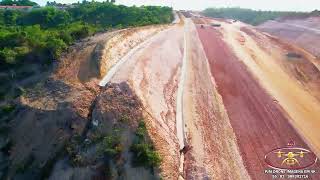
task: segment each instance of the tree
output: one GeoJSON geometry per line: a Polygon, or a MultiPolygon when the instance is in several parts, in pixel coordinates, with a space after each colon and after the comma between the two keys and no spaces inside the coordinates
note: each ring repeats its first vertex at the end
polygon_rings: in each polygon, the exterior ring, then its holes
{"type": "Polygon", "coordinates": [[[0,59],[3,60],[4,60],[5,64],[15,64],[16,62],[16,55],[17,55],[15,51],[9,48],[5,48],[2,50],[0,50],[0,59]]]}
{"type": "Polygon", "coordinates": [[[15,10],[11,11],[5,11],[3,14],[4,23],[7,25],[16,25],[17,18],[19,17],[19,13],[21,13],[15,10]]]}
{"type": "Polygon", "coordinates": [[[52,7],[47,7],[45,8],[34,10],[24,16],[19,19],[20,24],[23,25],[33,25],[38,24],[42,27],[47,28],[51,27],[55,27],[59,25],[64,25],[68,24],[71,20],[70,14],[68,12],[62,11],[52,7]]]}
{"type": "Polygon", "coordinates": [[[38,4],[32,1],[28,0],[2,0],[0,3],[0,5],[11,5],[11,6],[15,4],[15,5],[20,6],[38,6],[38,4]]]}
{"type": "Polygon", "coordinates": [[[46,47],[50,54],[50,57],[53,59],[58,59],[62,53],[63,51],[67,49],[67,45],[66,44],[63,40],[58,38],[54,36],[49,36],[48,40],[47,41],[46,47]]]}
{"type": "MultiPolygon", "coordinates": [[[[70,45],[77,40],[87,37],[98,31],[102,31],[111,28],[124,28],[130,26],[137,26],[162,23],[170,23],[172,19],[172,9],[165,7],[150,7],[146,6],[140,7],[129,7],[122,5],[114,5],[115,1],[103,2],[90,2],[85,0],[84,2],[72,7],[62,10],[49,6],[55,6],[60,4],[55,1],[47,3],[47,7],[35,9],[28,11],[6,10],[0,10],[0,69],[7,69],[8,66],[11,67],[29,62],[46,63],[50,60],[58,59],[62,53],[70,45]]],[[[29,0],[4,0],[2,3],[12,4],[12,2],[17,2],[26,5],[29,0]]]]}
{"type": "Polygon", "coordinates": [[[227,18],[236,19],[253,25],[257,25],[266,21],[269,20],[275,19],[282,16],[292,15],[299,14],[303,14],[301,13],[291,12],[287,12],[267,11],[255,11],[250,9],[234,8],[208,8],[203,11],[203,14],[207,16],[219,18],[227,18]]]}

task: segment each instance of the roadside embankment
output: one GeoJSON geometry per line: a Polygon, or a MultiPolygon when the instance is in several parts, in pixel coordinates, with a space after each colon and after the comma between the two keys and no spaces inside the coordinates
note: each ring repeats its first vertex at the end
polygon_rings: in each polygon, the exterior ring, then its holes
{"type": "MultiPolygon", "coordinates": [[[[95,177],[118,177],[118,171],[123,171],[121,177],[144,177],[148,179],[159,178],[159,171],[157,167],[160,161],[148,132],[144,128],[142,137],[141,132],[137,132],[137,124],[146,116],[139,99],[129,87],[122,84],[104,88],[98,87],[100,75],[101,58],[108,54],[107,62],[111,64],[116,62],[111,59],[118,60],[122,55],[126,54],[129,50],[167,26],[163,25],[136,28],[97,34],[78,43],[71,47],[69,52],[62,57],[52,74],[31,89],[26,90],[17,103],[16,115],[9,124],[8,133],[2,144],[1,165],[8,170],[3,175],[9,178],[40,179],[38,178],[61,179],[71,177],[83,177],[87,179],[95,177]],[[108,128],[97,133],[97,123],[100,128],[114,126],[123,130],[119,132],[120,142],[109,141],[109,136],[117,134],[108,128]],[[139,159],[133,159],[135,155],[143,153],[147,161],[139,159]],[[139,144],[125,144],[133,141],[139,144]],[[121,137],[131,137],[135,139],[127,139],[121,137]],[[96,135],[87,137],[88,133],[96,135]],[[102,160],[109,159],[107,162],[102,160]]],[[[147,119],[142,121],[146,123],[147,119]]]]}
{"type": "MultiPolygon", "coordinates": [[[[210,64],[211,71],[216,81],[219,93],[221,95],[237,139],[238,145],[246,168],[250,176],[254,179],[270,179],[270,177],[262,173],[264,169],[268,168],[264,160],[264,155],[274,148],[286,146],[288,142],[294,141],[297,146],[313,150],[318,155],[319,135],[317,129],[319,124],[316,120],[320,111],[315,99],[306,91],[303,88],[291,73],[285,69],[283,63],[292,66],[295,61],[287,58],[286,53],[279,55],[274,53],[283,51],[273,51],[274,49],[264,50],[278,45],[281,49],[281,44],[270,44],[275,42],[262,40],[258,38],[261,34],[256,37],[251,33],[244,33],[243,27],[252,28],[240,22],[231,24],[220,22],[222,27],[214,27],[198,28],[199,35],[203,45],[210,64]],[[264,48],[259,47],[256,40],[261,40],[264,48]]],[[[299,68],[309,67],[313,64],[307,61],[303,67],[301,63],[299,68]]],[[[319,170],[319,163],[312,167],[319,170]]],[[[318,175],[314,175],[312,179],[318,179],[318,175]]],[[[309,72],[307,76],[314,75],[309,72]]]]}
{"type": "MultiPolygon", "coordinates": [[[[185,179],[246,179],[250,179],[249,175],[245,168],[237,143],[236,137],[232,127],[221,97],[217,90],[217,86],[214,77],[215,73],[210,71],[208,61],[197,31],[196,26],[189,18],[187,24],[187,31],[186,35],[187,43],[187,65],[183,98],[183,115],[185,127],[186,146],[184,154],[184,175],[185,179]]],[[[206,38],[211,41],[211,36],[206,38]]]]}
{"type": "Polygon", "coordinates": [[[149,134],[154,143],[157,150],[160,154],[163,160],[160,167],[162,171],[162,177],[165,179],[177,179],[179,175],[180,148],[178,142],[176,128],[175,114],[176,106],[176,96],[183,53],[183,27],[179,26],[173,26],[167,30],[163,31],[156,35],[149,41],[143,44],[141,48],[125,57],[127,59],[125,63],[123,63],[109,81],[115,83],[126,81],[141,100],[146,112],[147,112],[148,116],[146,123],[149,134]]]}

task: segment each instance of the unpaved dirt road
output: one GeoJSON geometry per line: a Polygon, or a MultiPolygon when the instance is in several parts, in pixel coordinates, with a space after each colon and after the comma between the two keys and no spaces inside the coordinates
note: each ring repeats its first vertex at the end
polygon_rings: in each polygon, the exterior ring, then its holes
{"type": "MultiPolygon", "coordinates": [[[[294,141],[296,146],[313,150],[319,157],[320,122],[320,104],[318,91],[317,80],[320,75],[318,66],[312,55],[297,48],[287,48],[283,43],[240,22],[232,23],[220,19],[219,22],[209,18],[197,19],[182,18],[178,24],[174,24],[134,48],[111,69],[100,83],[102,86],[109,82],[119,83],[124,81],[128,82],[143,103],[148,130],[156,148],[162,157],[161,170],[162,178],[168,179],[271,179],[271,175],[264,174],[264,170],[269,168],[264,159],[265,155],[273,149],[286,146],[288,142],[294,141]],[[285,54],[292,51],[303,55],[301,59],[291,60],[285,54]],[[222,27],[210,27],[211,22],[222,23],[222,27]],[[199,23],[204,23],[204,28],[200,27],[199,23]]],[[[311,179],[320,179],[320,173],[312,175],[311,179]]],[[[311,167],[320,172],[319,163],[311,167]]],[[[305,158],[312,160],[309,156],[305,158]]]]}

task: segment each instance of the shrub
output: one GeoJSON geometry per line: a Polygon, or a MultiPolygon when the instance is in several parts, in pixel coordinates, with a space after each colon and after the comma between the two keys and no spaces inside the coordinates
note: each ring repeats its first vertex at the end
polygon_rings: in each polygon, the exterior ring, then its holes
{"type": "Polygon", "coordinates": [[[153,167],[158,167],[160,164],[161,160],[159,154],[154,150],[152,145],[148,144],[149,143],[139,142],[141,143],[136,143],[132,144],[131,149],[130,147],[131,153],[132,151],[134,155],[133,160],[132,162],[134,166],[153,167]]]}
{"type": "Polygon", "coordinates": [[[161,159],[158,153],[155,151],[153,146],[148,140],[147,130],[144,122],[141,120],[139,123],[138,127],[135,132],[136,138],[132,145],[131,144],[130,150],[133,154],[133,157],[132,162],[134,166],[142,166],[148,168],[158,167],[161,163],[161,159]]]}
{"type": "Polygon", "coordinates": [[[16,62],[16,58],[17,54],[13,49],[7,48],[3,48],[5,49],[0,50],[0,57],[4,62],[6,64],[15,64],[16,62]]]}
{"type": "Polygon", "coordinates": [[[144,121],[141,120],[139,123],[137,128],[135,134],[138,138],[138,141],[144,141],[145,139],[145,137],[147,133],[146,125],[145,125],[144,121]]]}
{"type": "Polygon", "coordinates": [[[123,148],[121,142],[120,130],[114,128],[112,134],[104,137],[102,141],[100,148],[99,146],[99,151],[103,153],[105,155],[111,158],[115,158],[119,156],[123,150],[123,148]]]}
{"type": "Polygon", "coordinates": [[[1,111],[5,113],[10,113],[14,111],[15,110],[15,106],[10,104],[6,104],[8,105],[5,105],[1,107],[1,111]]]}
{"type": "Polygon", "coordinates": [[[118,154],[121,153],[122,149],[122,148],[119,140],[120,139],[114,136],[108,136],[104,137],[104,138],[102,142],[102,149],[103,153],[104,153],[109,156],[112,157],[113,157],[118,154]]]}
{"type": "Polygon", "coordinates": [[[17,58],[22,58],[28,54],[30,53],[30,48],[26,46],[21,46],[19,47],[15,47],[14,50],[17,54],[17,58]]]}
{"type": "Polygon", "coordinates": [[[76,155],[72,157],[71,162],[74,166],[79,166],[83,165],[84,161],[84,160],[82,156],[83,155],[77,154],[76,155]]]}
{"type": "Polygon", "coordinates": [[[47,41],[46,47],[50,53],[51,58],[54,59],[58,59],[62,53],[63,51],[67,49],[67,45],[66,44],[63,40],[53,36],[50,36],[47,41]]]}
{"type": "Polygon", "coordinates": [[[128,115],[124,114],[125,115],[121,115],[120,118],[120,122],[124,123],[128,123],[130,119],[128,115]]]}

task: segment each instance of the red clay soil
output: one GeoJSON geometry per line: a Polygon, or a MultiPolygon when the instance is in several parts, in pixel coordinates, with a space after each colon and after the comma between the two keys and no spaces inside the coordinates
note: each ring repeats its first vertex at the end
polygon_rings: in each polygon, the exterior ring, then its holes
{"type": "MultiPolygon", "coordinates": [[[[223,41],[220,34],[213,28],[207,28],[203,29],[198,27],[197,29],[208,59],[212,73],[218,86],[218,90],[221,95],[233,128],[237,137],[237,142],[243,159],[250,176],[254,179],[260,180],[265,179],[272,179],[271,175],[264,174],[264,169],[270,169],[264,161],[264,156],[273,149],[280,147],[286,146],[289,141],[294,141],[296,146],[309,149],[305,143],[290,124],[288,118],[276,101],[272,99],[256,80],[241,61],[239,61],[230,48],[223,41]]],[[[312,179],[320,180],[319,168],[319,162],[311,168],[316,169],[319,173],[312,175],[312,179]]]]}

